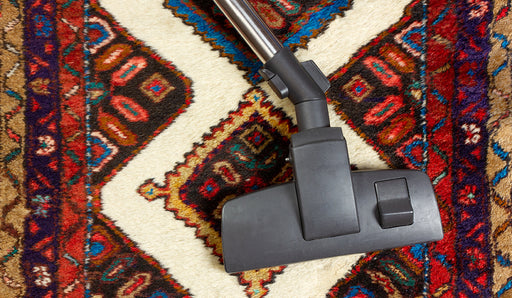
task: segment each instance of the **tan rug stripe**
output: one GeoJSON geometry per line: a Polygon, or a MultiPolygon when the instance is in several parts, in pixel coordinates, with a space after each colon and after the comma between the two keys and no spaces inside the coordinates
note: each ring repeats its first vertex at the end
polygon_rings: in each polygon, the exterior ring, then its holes
{"type": "Polygon", "coordinates": [[[28,211],[25,207],[26,201],[24,190],[23,147],[25,131],[24,118],[24,105],[25,97],[24,88],[25,82],[23,56],[23,28],[22,1],[16,1],[16,7],[9,1],[4,1],[0,7],[0,40],[1,44],[0,51],[0,151],[0,297],[21,297],[25,291],[24,279],[21,267],[22,244],[24,229],[24,219],[28,211]]]}
{"type": "MultiPolygon", "coordinates": [[[[492,255],[494,259],[494,281],[493,292],[498,293],[506,284],[512,276],[512,267],[499,260],[499,255],[510,259],[512,250],[512,217],[511,210],[512,166],[510,161],[512,153],[512,117],[510,113],[512,109],[512,103],[510,97],[512,93],[512,75],[510,65],[512,58],[510,52],[512,48],[506,41],[512,41],[512,12],[505,12],[504,8],[508,5],[506,0],[495,0],[494,5],[494,19],[491,25],[491,39],[492,49],[489,56],[488,71],[490,79],[489,83],[490,115],[487,127],[489,132],[489,139],[487,171],[490,184],[491,214],[492,229],[491,233],[492,255]],[[505,62],[507,66],[503,68],[505,62]],[[508,174],[503,177],[504,173],[508,174]]],[[[512,290],[508,292],[500,293],[502,298],[512,294],[512,290]]]]}

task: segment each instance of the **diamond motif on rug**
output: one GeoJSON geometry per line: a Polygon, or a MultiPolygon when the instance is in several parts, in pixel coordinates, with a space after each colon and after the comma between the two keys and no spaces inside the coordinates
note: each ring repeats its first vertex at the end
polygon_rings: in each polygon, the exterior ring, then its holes
{"type": "Polygon", "coordinates": [[[93,4],[91,30],[92,38],[96,38],[92,45],[91,58],[93,62],[90,89],[92,97],[92,103],[90,120],[91,126],[94,131],[95,148],[102,144],[104,151],[103,155],[95,155],[93,177],[94,184],[98,182],[128,161],[140,148],[144,146],[174,120],[191,102],[190,80],[168,62],[161,59],[148,48],[136,41],[121,27],[100,7],[93,4]]]}
{"type": "Polygon", "coordinates": [[[331,102],[340,116],[347,121],[366,139],[378,149],[382,158],[398,168],[410,165],[407,154],[400,151],[403,144],[409,142],[415,138],[421,138],[422,132],[418,119],[421,119],[421,107],[418,103],[418,98],[422,97],[420,71],[421,61],[414,52],[409,51],[409,48],[415,49],[417,40],[418,30],[416,25],[421,18],[422,6],[416,2],[407,8],[406,17],[396,24],[392,31],[384,32],[376,40],[362,48],[350,62],[331,75],[331,87],[327,94],[331,102]]]}
{"type": "MultiPolygon", "coordinates": [[[[245,101],[240,104],[239,109],[231,114],[229,118],[213,130],[212,134],[204,137],[204,143],[196,146],[193,152],[188,154],[186,163],[178,166],[175,171],[166,174],[165,184],[161,185],[151,180],[140,186],[139,194],[150,201],[164,197],[166,209],[175,213],[177,218],[185,221],[186,225],[197,229],[196,235],[205,241],[206,246],[213,248],[213,253],[218,256],[221,263],[222,251],[220,232],[220,211],[225,202],[244,193],[248,193],[273,184],[287,181],[291,178],[288,170],[286,175],[281,175],[287,166],[288,147],[289,137],[295,130],[290,121],[281,111],[277,110],[265,99],[266,95],[259,89],[252,89],[244,96],[245,101]],[[254,176],[254,169],[259,172],[254,176]]],[[[268,290],[265,285],[273,280],[274,275],[282,271],[286,267],[282,266],[244,272],[239,274],[239,282],[247,286],[246,293],[259,293],[256,297],[264,295],[268,290]]]]}

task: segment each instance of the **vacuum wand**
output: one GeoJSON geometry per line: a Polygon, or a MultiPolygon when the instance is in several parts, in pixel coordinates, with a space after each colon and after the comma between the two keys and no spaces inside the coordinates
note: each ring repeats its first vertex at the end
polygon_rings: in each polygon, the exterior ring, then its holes
{"type": "Polygon", "coordinates": [[[236,29],[253,51],[263,63],[267,62],[284,47],[264,22],[261,18],[255,11],[252,6],[245,1],[235,0],[213,0],[236,29]]]}
{"type": "Polygon", "coordinates": [[[244,0],[214,0],[214,1],[257,56],[264,63],[264,67],[259,71],[261,75],[280,98],[289,98],[295,106],[299,131],[321,127],[329,127],[329,118],[325,93],[330,86],[329,81],[313,61],[299,62],[290,50],[282,45],[251,5],[244,0]]]}

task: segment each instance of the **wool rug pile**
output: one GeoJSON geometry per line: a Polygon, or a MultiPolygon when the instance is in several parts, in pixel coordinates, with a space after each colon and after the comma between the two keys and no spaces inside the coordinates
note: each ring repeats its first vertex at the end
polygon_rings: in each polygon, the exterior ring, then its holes
{"type": "Polygon", "coordinates": [[[292,104],[276,97],[257,72],[262,65],[210,0],[11,0],[0,3],[0,128],[0,297],[13,297],[477,297],[512,297],[512,98],[512,16],[510,0],[268,0],[249,0],[278,38],[302,60],[314,59],[332,84],[327,93],[331,125],[343,127],[353,169],[415,168],[429,174],[443,219],[444,239],[437,242],[230,274],[224,272],[220,234],[222,204],[242,194],[294,179],[287,157],[290,136],[298,130],[292,104]]]}

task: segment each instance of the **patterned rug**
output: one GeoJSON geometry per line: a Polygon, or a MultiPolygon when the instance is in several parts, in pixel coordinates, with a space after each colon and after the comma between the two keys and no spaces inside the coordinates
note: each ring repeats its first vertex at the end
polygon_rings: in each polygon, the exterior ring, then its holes
{"type": "Polygon", "coordinates": [[[11,0],[0,3],[1,64],[0,117],[0,297],[15,297],[377,297],[512,297],[512,146],[512,16],[510,0],[314,0],[249,0],[276,34],[302,60],[314,59],[333,84],[328,94],[331,125],[344,128],[353,169],[409,168],[422,170],[430,176],[438,199],[445,235],[440,242],[230,274],[224,272],[220,236],[221,208],[225,202],[239,195],[293,179],[292,169],[286,160],[290,135],[297,131],[293,105],[276,97],[257,72],[261,65],[210,0],[11,0]]]}

